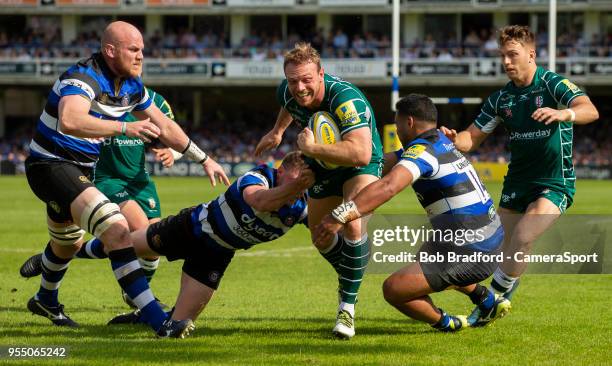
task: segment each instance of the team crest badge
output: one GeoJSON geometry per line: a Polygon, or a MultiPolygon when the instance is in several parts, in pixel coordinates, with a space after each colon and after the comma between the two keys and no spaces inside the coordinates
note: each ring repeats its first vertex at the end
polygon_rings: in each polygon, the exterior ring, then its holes
{"type": "Polygon", "coordinates": [[[56,213],[60,213],[60,207],[58,203],[54,201],[50,201],[49,204],[49,205],[56,213]]]}
{"type": "Polygon", "coordinates": [[[156,207],[156,203],[154,199],[153,198],[149,198],[148,201],[149,206],[152,210],[153,209],[156,207]]]}
{"type": "Polygon", "coordinates": [[[543,97],[541,96],[537,96],[535,100],[535,101],[537,108],[541,108],[543,105],[543,97]]]}
{"type": "Polygon", "coordinates": [[[220,277],[220,273],[217,271],[211,271],[208,276],[211,283],[216,283],[219,281],[220,277]]]}
{"type": "Polygon", "coordinates": [[[161,248],[162,244],[162,240],[160,235],[158,234],[157,234],[152,237],[151,244],[153,248],[154,249],[158,248],[157,249],[161,248]]]}
{"type": "Polygon", "coordinates": [[[79,180],[83,183],[90,183],[90,181],[86,176],[82,175],[80,177],[79,175],[79,180]]]}
{"type": "Polygon", "coordinates": [[[295,218],[292,216],[287,216],[283,221],[284,225],[287,226],[293,226],[293,225],[295,222],[295,218]]]}
{"type": "Polygon", "coordinates": [[[121,105],[124,107],[127,107],[129,104],[129,98],[127,94],[124,94],[124,95],[121,101],[121,105]]]}

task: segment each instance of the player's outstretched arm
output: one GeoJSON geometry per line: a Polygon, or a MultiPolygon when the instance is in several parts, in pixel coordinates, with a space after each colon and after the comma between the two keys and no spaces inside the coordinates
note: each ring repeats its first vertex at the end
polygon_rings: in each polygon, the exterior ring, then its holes
{"type": "Polygon", "coordinates": [[[440,131],[448,138],[453,141],[457,149],[462,152],[470,152],[478,148],[486,138],[490,134],[484,132],[480,129],[474,124],[471,124],[467,129],[461,132],[457,133],[457,131],[453,129],[450,129],[444,126],[440,127],[440,131]]]}
{"type": "Polygon", "coordinates": [[[291,123],[293,119],[289,112],[285,108],[281,107],[274,126],[272,130],[270,131],[264,136],[262,138],[257,145],[255,151],[255,156],[260,156],[263,152],[274,149],[281,143],[283,135],[285,131],[291,123]]]}
{"type": "Polygon", "coordinates": [[[351,131],[342,136],[342,140],[334,144],[316,144],[313,133],[309,128],[305,128],[298,136],[297,144],[304,155],[317,159],[323,160],[330,163],[343,166],[366,166],[370,161],[372,153],[372,145],[371,134],[369,128],[362,127],[351,131]]]}
{"type": "Polygon", "coordinates": [[[160,131],[159,138],[163,143],[177,151],[183,151],[189,142],[189,139],[179,125],[169,118],[162,112],[159,109],[153,102],[147,109],[141,111],[133,111],[132,113],[138,118],[147,118],[158,127],[160,131]]]}
{"type": "Polygon", "coordinates": [[[243,198],[247,204],[256,210],[262,212],[269,212],[278,210],[284,205],[302,196],[305,190],[314,184],[314,174],[309,168],[302,168],[299,175],[293,180],[280,186],[272,188],[267,188],[261,185],[253,185],[246,187],[243,191],[243,198]]]}
{"type": "Polygon", "coordinates": [[[599,119],[599,112],[590,100],[585,94],[574,98],[571,102],[569,108],[560,110],[545,107],[543,108],[539,108],[532,113],[532,118],[547,125],[554,122],[563,122],[568,121],[577,124],[586,124],[591,123],[599,119]]]}
{"type": "Polygon", "coordinates": [[[69,95],[61,98],[58,111],[60,128],[62,132],[74,136],[84,138],[99,138],[124,134],[133,137],[137,137],[143,139],[146,143],[159,135],[159,129],[147,119],[133,123],[129,131],[126,130],[127,124],[124,122],[120,122],[104,120],[89,115],[89,111],[91,107],[91,101],[80,95],[69,95]]]}
{"type": "Polygon", "coordinates": [[[160,130],[159,139],[166,145],[183,154],[191,160],[202,164],[204,169],[208,176],[212,185],[215,186],[217,179],[221,180],[225,185],[229,185],[230,183],[222,167],[199,148],[194,142],[190,140],[178,124],[169,118],[155,105],[151,104],[148,108],[142,111],[135,111],[132,113],[139,118],[148,117],[160,130]]]}
{"type": "Polygon", "coordinates": [[[323,218],[315,230],[315,243],[324,243],[329,241],[342,228],[344,224],[359,218],[373,211],[392,198],[413,182],[413,177],[409,170],[403,167],[399,166],[392,169],[390,173],[385,176],[380,180],[373,182],[360,191],[358,195],[351,201],[343,203],[323,218]]]}

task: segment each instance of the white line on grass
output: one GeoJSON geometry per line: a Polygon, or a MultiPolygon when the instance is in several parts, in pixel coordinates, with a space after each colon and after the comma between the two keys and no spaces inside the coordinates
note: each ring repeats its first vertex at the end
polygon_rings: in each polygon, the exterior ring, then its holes
{"type": "MultiPolygon", "coordinates": [[[[235,256],[256,257],[269,257],[288,256],[292,256],[292,253],[298,252],[302,252],[312,250],[316,250],[311,246],[305,246],[303,247],[299,247],[284,249],[259,250],[253,251],[239,251],[235,256]]],[[[25,253],[34,254],[40,252],[35,249],[17,248],[0,247],[0,252],[15,253],[25,253]]]]}
{"type": "Polygon", "coordinates": [[[306,246],[304,247],[299,247],[284,249],[256,250],[258,251],[241,251],[236,254],[236,256],[240,256],[253,257],[258,256],[267,257],[290,256],[295,252],[313,251],[316,249],[312,246],[306,246]]]}

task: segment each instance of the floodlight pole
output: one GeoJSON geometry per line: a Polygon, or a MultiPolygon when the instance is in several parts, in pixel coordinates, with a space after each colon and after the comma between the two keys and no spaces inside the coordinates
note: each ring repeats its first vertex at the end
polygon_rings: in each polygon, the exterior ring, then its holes
{"type": "Polygon", "coordinates": [[[391,105],[391,110],[395,112],[395,105],[399,98],[399,65],[400,43],[400,0],[393,0],[392,7],[392,82],[391,105]]]}
{"type": "Polygon", "coordinates": [[[554,73],[556,69],[556,46],[557,24],[557,0],[549,0],[549,16],[548,39],[548,69],[554,73]]]}

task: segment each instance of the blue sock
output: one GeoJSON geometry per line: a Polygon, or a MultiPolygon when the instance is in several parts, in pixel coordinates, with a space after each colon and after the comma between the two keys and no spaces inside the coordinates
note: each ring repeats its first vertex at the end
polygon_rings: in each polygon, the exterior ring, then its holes
{"type": "Polygon", "coordinates": [[[444,329],[449,327],[451,321],[451,317],[441,309],[437,309],[441,312],[441,317],[439,321],[431,326],[434,328],[439,329],[444,329]]]}
{"type": "Polygon", "coordinates": [[[99,259],[108,257],[104,251],[103,243],[97,238],[93,238],[86,242],[76,254],[76,257],[80,258],[91,259],[99,259]]]}
{"type": "Polygon", "coordinates": [[[109,257],[114,274],[121,287],[133,301],[136,306],[140,309],[144,320],[156,331],[160,328],[162,324],[167,318],[167,314],[162,310],[149,287],[143,271],[138,261],[133,247],[127,247],[109,252],[109,257]]]}
{"type": "Polygon", "coordinates": [[[58,290],[61,282],[68,268],[68,264],[71,259],[63,259],[56,256],[53,252],[50,244],[47,244],[42,257],[42,269],[41,284],[38,292],[36,298],[46,305],[52,306],[56,306],[59,304],[58,297],[58,290]]]}
{"type": "Polygon", "coordinates": [[[487,291],[487,296],[485,300],[483,301],[478,305],[481,310],[486,311],[490,309],[494,306],[495,302],[495,297],[492,291],[487,291]]]}

